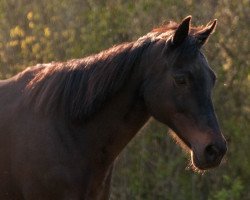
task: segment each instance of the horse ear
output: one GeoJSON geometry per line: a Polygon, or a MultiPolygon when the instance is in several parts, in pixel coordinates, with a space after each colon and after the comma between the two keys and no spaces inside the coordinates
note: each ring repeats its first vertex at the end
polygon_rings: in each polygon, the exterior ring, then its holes
{"type": "Polygon", "coordinates": [[[209,37],[214,31],[216,27],[217,23],[217,19],[215,19],[215,20],[208,23],[205,28],[200,31],[197,34],[196,32],[195,38],[196,36],[198,46],[200,46],[200,47],[205,44],[209,37]]]}
{"type": "Polygon", "coordinates": [[[175,32],[173,37],[172,38],[172,42],[174,45],[178,45],[182,43],[187,36],[188,36],[190,27],[190,22],[192,17],[190,16],[186,16],[188,17],[184,18],[180,24],[175,32]]]}

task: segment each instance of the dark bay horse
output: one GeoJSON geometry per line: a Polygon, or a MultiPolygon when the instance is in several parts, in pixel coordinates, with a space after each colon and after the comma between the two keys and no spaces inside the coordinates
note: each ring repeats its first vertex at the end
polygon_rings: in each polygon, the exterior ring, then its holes
{"type": "Polygon", "coordinates": [[[148,120],[152,116],[167,125],[175,132],[175,136],[190,152],[193,164],[197,169],[205,170],[219,165],[227,149],[225,140],[220,131],[211,99],[211,94],[216,78],[201,50],[202,47],[216,27],[216,20],[202,27],[190,27],[191,16],[188,16],[179,24],[172,22],[154,30],[136,41],[115,46],[98,54],[81,59],[72,60],[67,62],[55,62],[48,64],[39,64],[26,70],[7,80],[0,81],[0,199],[7,200],[81,200],[108,199],[113,162],[121,151],[148,120]]]}

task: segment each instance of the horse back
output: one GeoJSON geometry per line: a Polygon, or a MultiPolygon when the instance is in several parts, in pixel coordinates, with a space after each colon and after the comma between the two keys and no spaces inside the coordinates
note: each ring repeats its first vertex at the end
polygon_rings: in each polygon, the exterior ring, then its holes
{"type": "Polygon", "coordinates": [[[27,69],[8,79],[0,80],[0,199],[23,199],[19,196],[18,187],[16,181],[13,181],[13,167],[14,169],[13,157],[15,157],[13,139],[16,135],[20,135],[24,131],[24,127],[29,123],[33,120],[28,118],[24,119],[24,117],[29,115],[29,109],[25,108],[23,105],[24,90],[30,81],[38,72],[44,68],[41,64],[36,66],[27,68],[27,69]],[[24,123],[23,127],[19,125],[21,120],[24,123]],[[12,130],[17,130],[16,132],[12,130]]]}
{"type": "Polygon", "coordinates": [[[32,78],[40,71],[45,67],[41,65],[37,65],[33,67],[28,67],[27,69],[8,79],[4,80],[0,80],[0,114],[1,112],[1,108],[6,107],[11,104],[18,101],[19,100],[23,97],[23,93],[25,88],[32,78]]]}

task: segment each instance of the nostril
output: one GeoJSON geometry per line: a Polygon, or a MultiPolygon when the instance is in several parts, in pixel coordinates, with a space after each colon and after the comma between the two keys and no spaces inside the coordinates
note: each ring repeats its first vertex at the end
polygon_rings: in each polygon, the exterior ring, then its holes
{"type": "Polygon", "coordinates": [[[214,145],[208,145],[205,149],[205,154],[206,160],[210,162],[214,162],[218,159],[219,155],[219,151],[217,147],[214,145]]]}

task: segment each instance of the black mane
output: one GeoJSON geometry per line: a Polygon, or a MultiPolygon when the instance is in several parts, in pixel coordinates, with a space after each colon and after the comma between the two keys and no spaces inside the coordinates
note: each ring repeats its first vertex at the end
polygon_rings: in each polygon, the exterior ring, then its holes
{"type": "Polygon", "coordinates": [[[142,54],[146,48],[150,45],[151,41],[149,40],[145,40],[141,41],[122,44],[95,55],[82,59],[77,59],[62,63],[55,63],[47,64],[30,82],[26,88],[26,92],[28,93],[28,102],[34,105],[36,111],[40,111],[44,113],[54,113],[57,111],[63,112],[62,114],[73,120],[79,120],[86,119],[103,105],[103,104],[108,98],[116,93],[124,84],[128,78],[133,68],[140,60],[142,54]]]}

